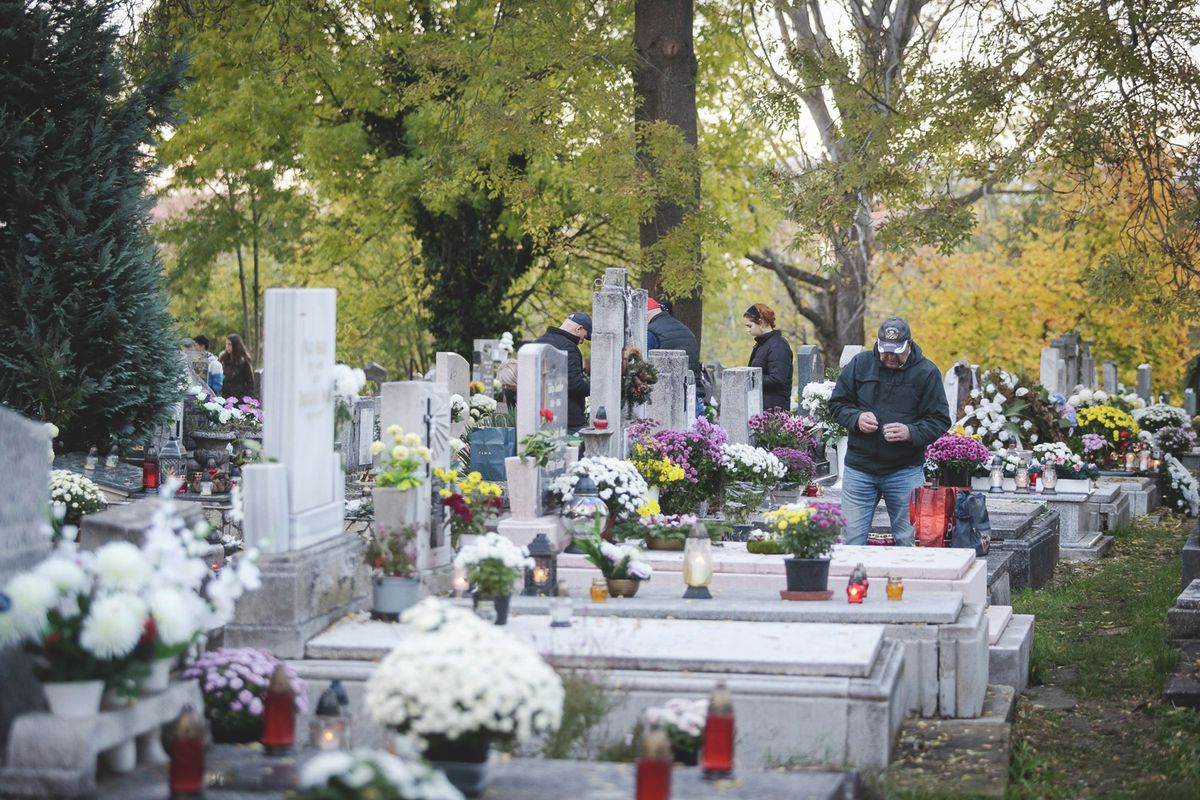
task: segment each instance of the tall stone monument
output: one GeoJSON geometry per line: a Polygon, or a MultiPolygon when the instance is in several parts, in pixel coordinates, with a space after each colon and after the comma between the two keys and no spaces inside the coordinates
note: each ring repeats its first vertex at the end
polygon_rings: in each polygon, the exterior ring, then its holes
{"type": "MultiPolygon", "coordinates": [[[[458,395],[465,400],[469,399],[470,393],[469,385],[471,380],[471,365],[467,360],[457,353],[451,352],[437,352],[436,357],[436,367],[437,381],[446,387],[449,396],[458,395]]],[[[456,422],[452,420],[450,432],[453,438],[463,438],[466,434],[466,419],[456,422]]],[[[490,386],[485,390],[490,392],[490,386]]]]}
{"type": "Polygon", "coordinates": [[[1105,360],[1102,365],[1103,389],[1109,396],[1117,394],[1119,390],[1118,372],[1116,363],[1111,361],[1105,360]]]}
{"type": "Polygon", "coordinates": [[[1155,402],[1152,389],[1152,368],[1150,364],[1143,364],[1138,366],[1137,371],[1137,395],[1149,405],[1155,402]]]}
{"type": "Polygon", "coordinates": [[[802,398],[804,387],[811,383],[824,382],[824,365],[822,352],[818,346],[812,345],[802,345],[797,350],[796,363],[797,389],[802,398]]]}
{"type": "MultiPolygon", "coordinates": [[[[623,352],[626,345],[634,345],[646,358],[646,314],[647,292],[643,289],[632,289],[628,286],[626,269],[608,268],[600,289],[593,293],[590,406],[593,420],[600,408],[604,408],[608,421],[608,428],[598,432],[592,425],[582,430],[588,455],[602,455],[622,459],[625,454],[624,422],[631,417],[621,398],[623,352]]],[[[645,406],[635,407],[634,416],[645,417],[645,406]]]]}
{"type": "Polygon", "coordinates": [[[738,367],[725,369],[722,378],[722,401],[720,407],[720,426],[727,432],[729,443],[750,444],[749,419],[763,411],[762,391],[762,370],[758,367],[738,367]]]}
{"type": "Polygon", "coordinates": [[[695,402],[694,379],[690,380],[691,376],[686,352],[681,350],[652,350],[649,359],[658,372],[658,381],[653,387],[649,404],[646,409],[645,418],[657,421],[662,428],[675,431],[686,431],[695,418],[695,402]],[[692,400],[690,417],[688,410],[688,397],[692,400]]]}
{"type": "Polygon", "coordinates": [[[1084,341],[1080,344],[1079,359],[1079,383],[1085,388],[1092,390],[1096,389],[1097,385],[1096,365],[1091,348],[1095,341],[1084,341]]]}

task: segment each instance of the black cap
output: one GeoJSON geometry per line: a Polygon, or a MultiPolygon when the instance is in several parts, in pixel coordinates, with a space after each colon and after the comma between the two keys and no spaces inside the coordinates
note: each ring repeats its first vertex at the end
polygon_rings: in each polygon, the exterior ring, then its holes
{"type": "Polygon", "coordinates": [[[592,321],[591,316],[584,312],[574,312],[568,316],[568,320],[576,323],[585,329],[590,337],[592,333],[592,321]]]}
{"type": "Polygon", "coordinates": [[[911,333],[908,323],[902,318],[894,317],[886,320],[881,324],[877,334],[877,345],[880,352],[895,353],[905,352],[911,339],[911,333]]]}

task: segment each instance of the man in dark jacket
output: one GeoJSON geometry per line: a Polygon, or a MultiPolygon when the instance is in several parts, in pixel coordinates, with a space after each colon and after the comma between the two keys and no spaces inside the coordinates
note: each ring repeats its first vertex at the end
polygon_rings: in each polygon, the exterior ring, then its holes
{"type": "Polygon", "coordinates": [[[583,360],[579,345],[583,341],[590,338],[592,330],[592,321],[589,315],[583,312],[575,312],[568,316],[560,327],[549,327],[546,333],[536,339],[534,343],[546,344],[566,352],[568,371],[568,412],[567,429],[569,433],[574,433],[586,425],[585,402],[590,393],[590,383],[588,374],[584,371],[583,360]]]}
{"type": "Polygon", "coordinates": [[[881,496],[885,501],[897,545],[913,546],[914,530],[909,518],[909,497],[923,482],[924,449],[948,430],[951,422],[940,369],[924,356],[912,338],[909,326],[902,318],[889,318],[879,327],[876,346],[855,356],[843,370],[832,393],[828,407],[835,420],[849,431],[849,443],[842,480],[842,509],[847,521],[846,544],[865,544],[875,509],[881,496]]]}
{"type": "Polygon", "coordinates": [[[688,366],[695,378],[697,416],[703,415],[702,370],[699,355],[699,345],[694,333],[685,325],[676,319],[653,298],[648,298],[647,305],[648,314],[647,339],[647,350],[678,350],[686,352],[688,359],[688,366]]]}

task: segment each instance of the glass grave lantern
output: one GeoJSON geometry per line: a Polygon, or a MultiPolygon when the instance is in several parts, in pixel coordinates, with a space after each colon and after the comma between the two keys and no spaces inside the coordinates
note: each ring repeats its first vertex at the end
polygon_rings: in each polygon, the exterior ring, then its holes
{"type": "Polygon", "coordinates": [[[534,539],[528,546],[529,555],[533,561],[533,566],[525,569],[523,595],[530,596],[546,596],[554,594],[558,584],[556,570],[556,562],[557,554],[544,533],[538,533],[534,539]]]}
{"type": "Polygon", "coordinates": [[[1044,464],[1041,481],[1043,494],[1056,494],[1056,488],[1058,480],[1058,469],[1053,460],[1049,460],[1044,464]]]}
{"type": "Polygon", "coordinates": [[[849,603],[856,604],[861,604],[866,598],[869,586],[869,583],[866,570],[862,563],[858,563],[852,571],[849,577],[847,587],[847,599],[849,603]]]}
{"type": "Polygon", "coordinates": [[[1029,464],[1023,456],[1019,459],[1015,474],[1015,492],[1023,494],[1030,492],[1029,464]]]}
{"type": "Polygon", "coordinates": [[[989,493],[1001,493],[1004,491],[1003,487],[1004,471],[1003,460],[1000,454],[996,453],[993,457],[989,465],[989,493]]]}
{"type": "Polygon", "coordinates": [[[713,599],[708,587],[712,580],[714,568],[711,540],[704,525],[696,522],[692,527],[686,540],[683,558],[683,576],[687,589],[683,595],[684,599],[713,599]]]}
{"type": "Polygon", "coordinates": [[[335,689],[332,684],[319,697],[314,715],[309,725],[310,746],[318,750],[339,750],[348,748],[349,720],[345,717],[335,689]]]}
{"type": "Polygon", "coordinates": [[[597,488],[594,482],[589,476],[583,475],[576,482],[572,495],[572,499],[565,504],[561,513],[565,526],[571,533],[573,538],[584,538],[599,535],[605,528],[609,514],[607,504],[599,498],[597,488]]]}
{"type": "Polygon", "coordinates": [[[701,767],[703,777],[708,780],[730,778],[733,774],[735,730],[734,712],[731,694],[723,681],[719,682],[711,693],[703,735],[701,767]]]}

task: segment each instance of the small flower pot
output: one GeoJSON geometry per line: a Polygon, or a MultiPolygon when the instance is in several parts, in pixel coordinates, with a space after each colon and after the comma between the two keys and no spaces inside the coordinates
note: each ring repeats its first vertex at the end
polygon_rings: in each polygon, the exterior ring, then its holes
{"type": "Polygon", "coordinates": [[[44,683],[43,688],[50,711],[55,716],[66,719],[84,719],[96,716],[99,712],[101,699],[104,692],[105,684],[103,680],[44,683]]]}
{"type": "Polygon", "coordinates": [[[415,578],[377,575],[372,578],[373,601],[372,610],[379,617],[397,617],[406,610],[417,603],[420,595],[420,582],[415,578]]]}
{"type": "Polygon", "coordinates": [[[479,796],[490,784],[491,776],[489,768],[490,750],[490,742],[486,736],[470,736],[455,740],[448,739],[438,736],[428,736],[424,754],[427,760],[436,768],[442,771],[450,782],[466,796],[473,797],[479,796]]]}
{"type": "Polygon", "coordinates": [[[510,604],[511,595],[492,596],[475,594],[473,597],[473,606],[478,607],[479,602],[485,600],[493,602],[495,607],[497,616],[495,625],[505,625],[507,622],[510,604]]]}
{"type": "Polygon", "coordinates": [[[960,487],[971,488],[972,484],[971,479],[971,471],[964,469],[958,469],[954,470],[949,469],[938,471],[940,485],[946,487],[960,487]]]}
{"type": "Polygon", "coordinates": [[[606,580],[610,597],[631,598],[635,596],[640,585],[640,581],[633,579],[620,579],[610,578],[606,580]]]}
{"type": "Polygon", "coordinates": [[[157,693],[164,691],[169,687],[171,669],[176,659],[172,657],[167,657],[151,661],[149,673],[142,685],[141,690],[142,695],[157,693]]]}
{"type": "Polygon", "coordinates": [[[788,592],[819,592],[827,590],[828,580],[831,558],[800,558],[788,557],[784,559],[787,588],[788,592]]]}
{"type": "Polygon", "coordinates": [[[651,537],[646,537],[645,545],[648,550],[667,551],[684,551],[686,542],[685,539],[651,537]]]}

